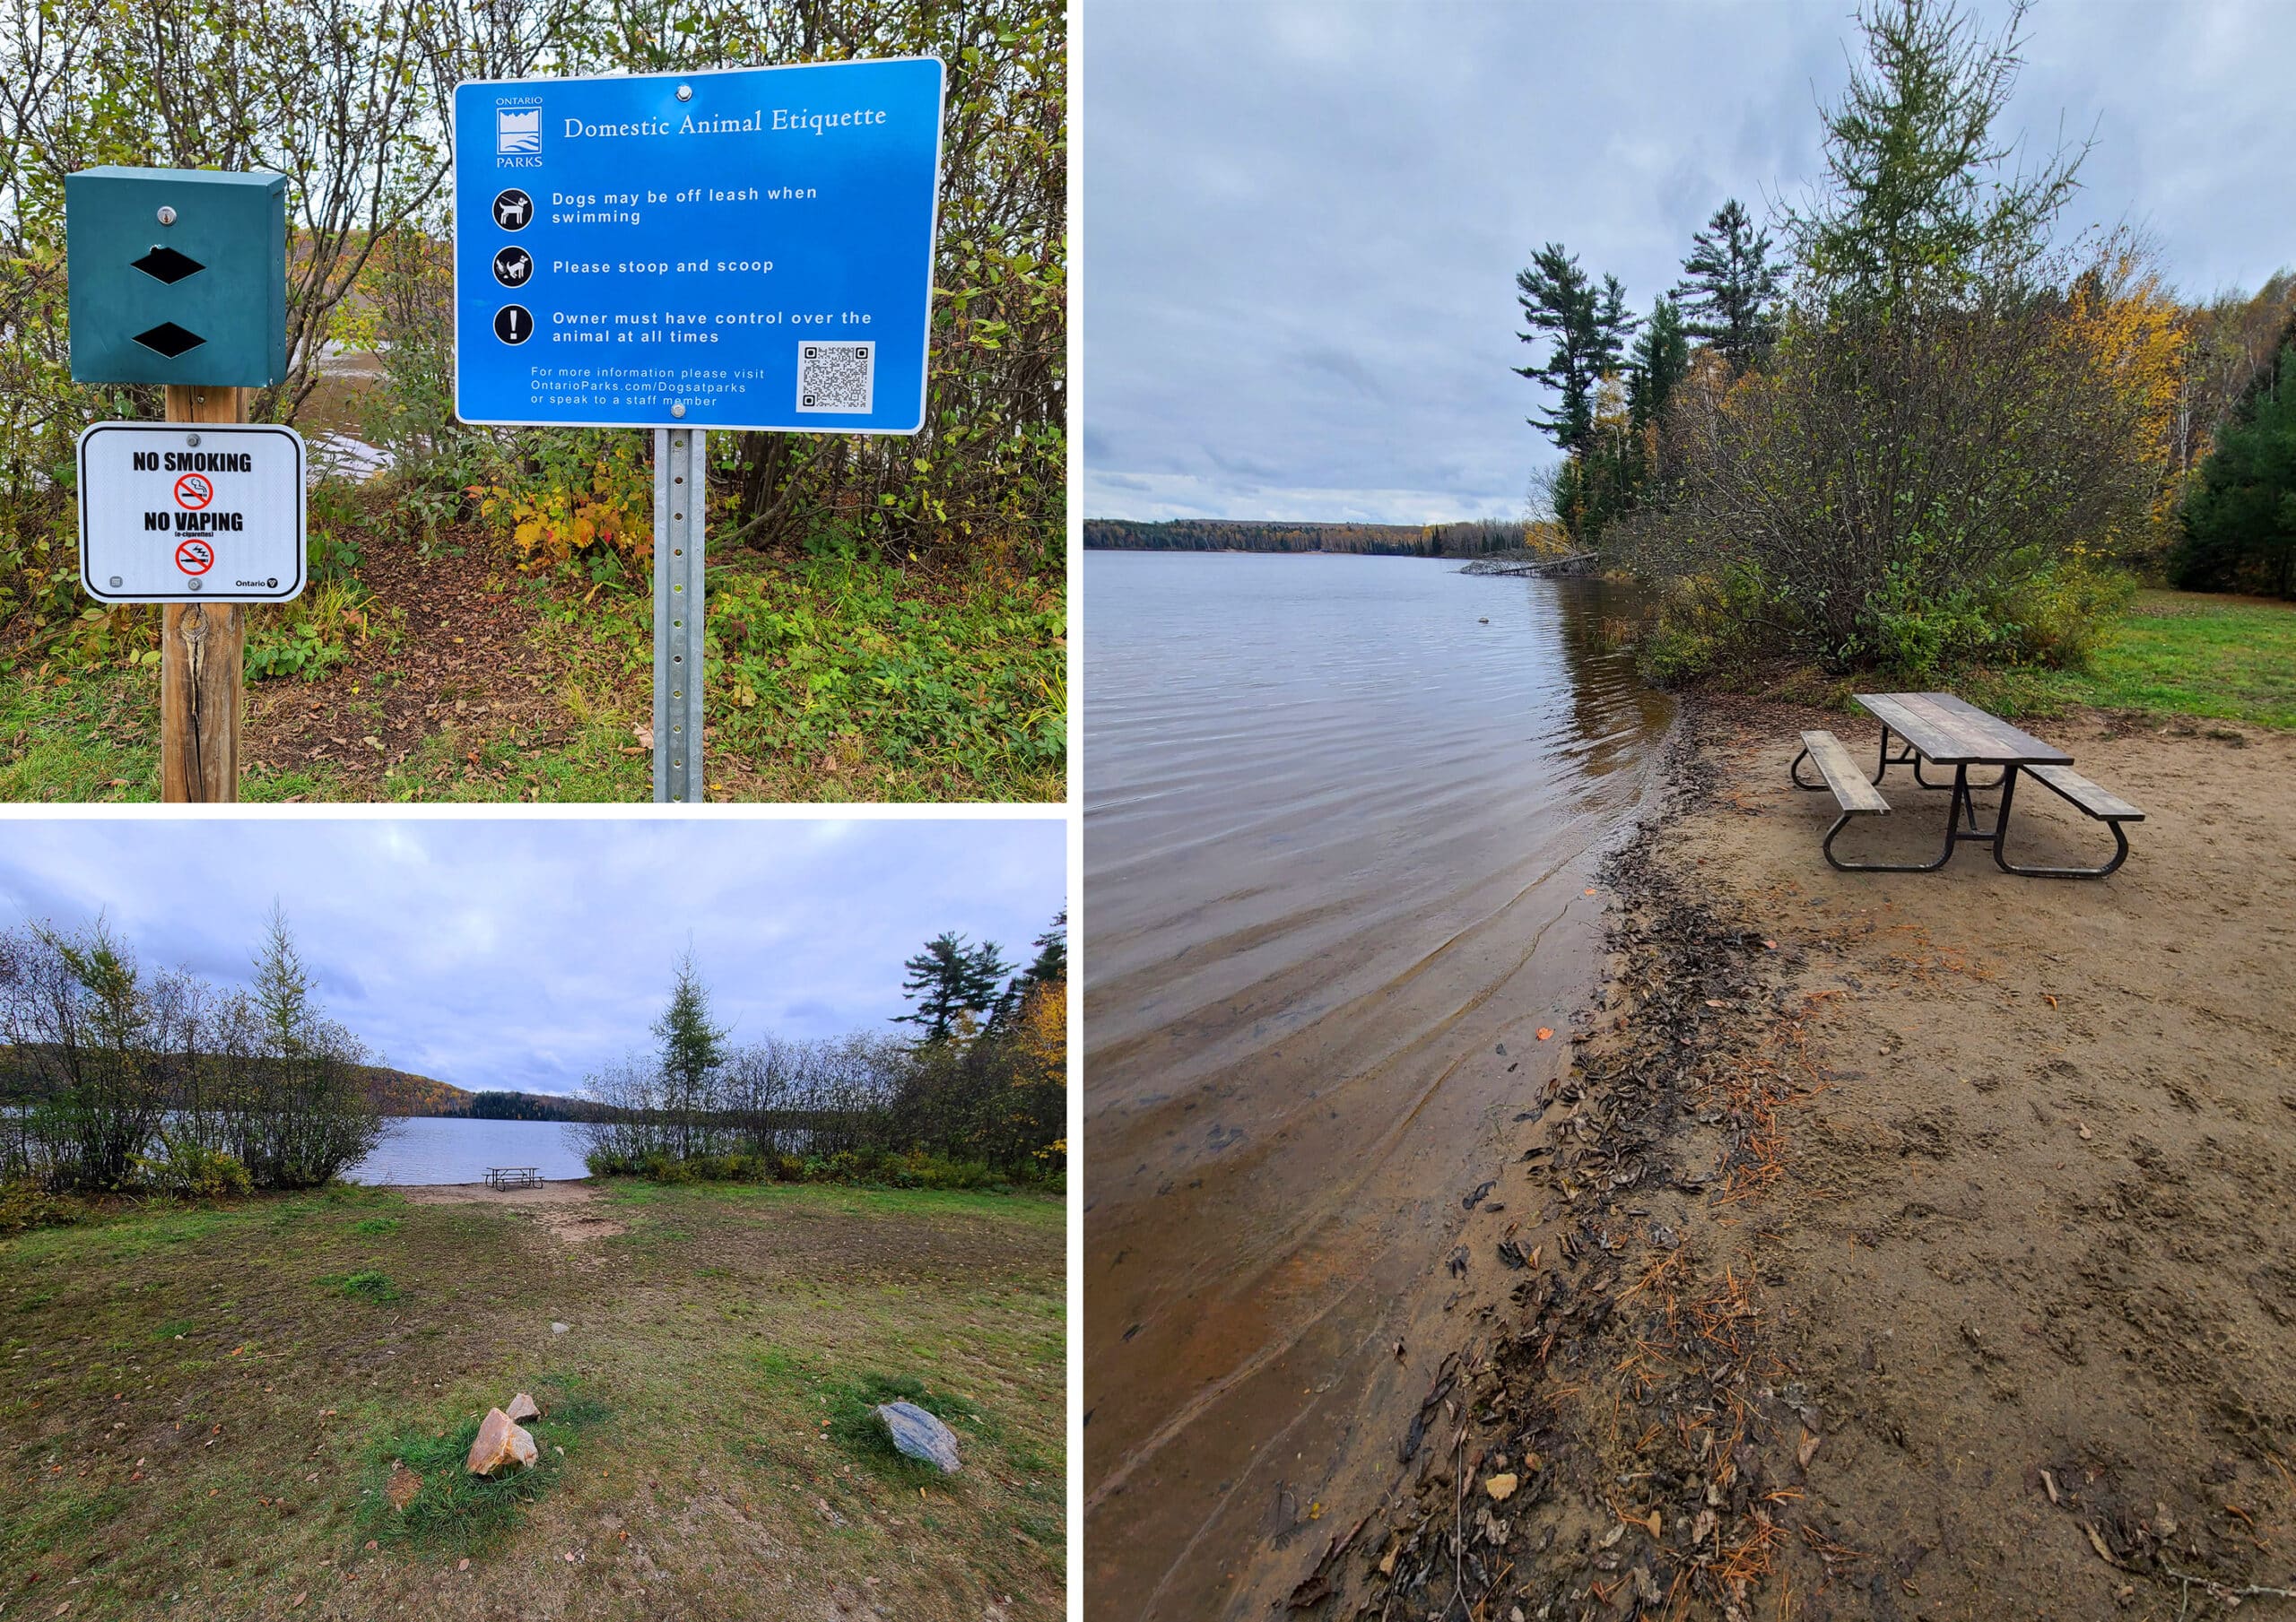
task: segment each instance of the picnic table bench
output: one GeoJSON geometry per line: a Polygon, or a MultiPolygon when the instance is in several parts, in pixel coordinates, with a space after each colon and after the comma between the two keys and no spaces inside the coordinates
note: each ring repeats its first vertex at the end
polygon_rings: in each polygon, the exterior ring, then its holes
{"type": "Polygon", "coordinates": [[[1996,865],[2019,877],[2101,878],[2116,871],[2129,853],[2124,824],[2144,819],[2143,811],[2072,768],[2072,756],[1949,693],[1858,694],[1852,698],[1882,724],[1876,771],[1869,780],[1841,741],[1825,730],[1806,731],[1788,773],[1799,789],[1831,791],[1840,812],[1822,849],[1830,865],[1845,872],[1927,872],[1944,866],[1961,841],[1990,844],[1996,865]],[[1917,783],[1926,789],[1951,789],[1944,847],[1934,860],[1918,863],[1846,863],[1833,854],[1834,840],[1856,818],[1890,814],[1891,808],[1880,786],[1890,767],[1910,765],[1917,783]],[[2022,866],[2007,860],[2005,847],[2019,777],[2030,776],[2113,832],[2117,848],[2109,861],[2093,869],[2022,866]],[[1998,790],[2001,797],[1991,828],[1979,826],[1973,794],[1998,790]],[[1923,762],[1954,768],[1951,783],[1931,783],[1922,772],[1923,762]],[[1992,782],[1971,783],[1971,766],[1996,768],[2000,775],[1992,782]],[[1800,770],[1805,759],[1818,769],[1822,782],[1805,782],[1800,770]],[[1892,753],[1892,736],[1904,747],[1892,753]]]}
{"type": "Polygon", "coordinates": [[[490,1188],[497,1190],[510,1190],[540,1186],[543,1181],[537,1167],[488,1167],[484,1175],[484,1181],[490,1188]]]}

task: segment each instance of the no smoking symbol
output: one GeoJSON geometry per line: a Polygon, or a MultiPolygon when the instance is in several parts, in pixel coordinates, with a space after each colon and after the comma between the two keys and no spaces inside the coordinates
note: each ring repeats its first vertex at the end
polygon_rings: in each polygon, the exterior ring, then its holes
{"type": "Polygon", "coordinates": [[[201,540],[192,539],[181,542],[176,550],[177,566],[185,573],[195,576],[204,574],[212,566],[214,560],[213,550],[210,544],[201,540]]]}
{"type": "Polygon", "coordinates": [[[191,510],[204,509],[211,503],[214,493],[213,482],[204,475],[193,473],[181,476],[175,483],[174,493],[178,504],[191,510]]]}

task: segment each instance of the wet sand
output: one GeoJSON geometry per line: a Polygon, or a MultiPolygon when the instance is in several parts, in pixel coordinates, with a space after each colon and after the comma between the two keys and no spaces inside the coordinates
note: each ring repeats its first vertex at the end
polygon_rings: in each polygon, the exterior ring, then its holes
{"type": "MultiPolygon", "coordinates": [[[[2296,1584],[2296,738],[2252,728],[2083,716],[2035,724],[2092,776],[2144,808],[2126,867],[2098,884],[2013,879],[1971,846],[1937,874],[1840,875],[1821,862],[1826,799],[1786,786],[1796,730],[1821,724],[1867,748],[1871,724],[1750,702],[1694,704],[1660,819],[1616,863],[1608,1007],[1543,1119],[1524,1124],[1498,1217],[1472,1219],[1454,1334],[1409,1352],[1410,1409],[1435,1414],[1372,1521],[1329,1560],[1330,1538],[1294,1549],[1288,1578],[1312,1615],[1528,1617],[2175,1618],[2216,1616],[2296,1584]]],[[[2020,794],[2016,857],[2092,863],[2111,846],[2094,824],[2020,794]]],[[[1908,859],[1934,846],[1943,802],[1891,774],[1889,823],[1863,833],[1857,854],[1908,859]]]]}

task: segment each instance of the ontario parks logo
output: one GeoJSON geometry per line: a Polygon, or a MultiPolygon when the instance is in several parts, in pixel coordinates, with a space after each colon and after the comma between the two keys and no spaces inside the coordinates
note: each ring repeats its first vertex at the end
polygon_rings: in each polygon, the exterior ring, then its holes
{"type": "Polygon", "coordinates": [[[541,149],[541,110],[538,107],[525,108],[498,107],[497,155],[507,156],[539,155],[541,149]]]}

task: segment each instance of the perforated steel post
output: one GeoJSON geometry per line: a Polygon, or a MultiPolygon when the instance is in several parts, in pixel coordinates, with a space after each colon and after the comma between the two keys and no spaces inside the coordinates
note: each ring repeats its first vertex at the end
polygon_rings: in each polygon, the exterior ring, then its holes
{"type": "Polygon", "coordinates": [[[655,579],[654,799],[657,802],[703,802],[701,685],[703,673],[705,431],[674,427],[655,429],[655,579]]]}

